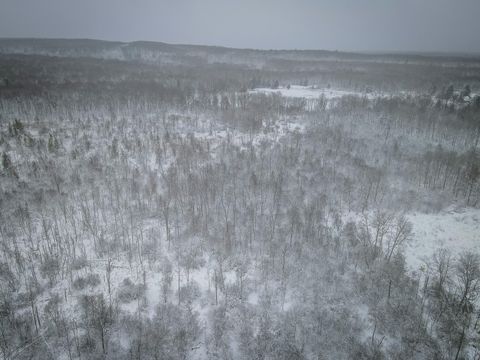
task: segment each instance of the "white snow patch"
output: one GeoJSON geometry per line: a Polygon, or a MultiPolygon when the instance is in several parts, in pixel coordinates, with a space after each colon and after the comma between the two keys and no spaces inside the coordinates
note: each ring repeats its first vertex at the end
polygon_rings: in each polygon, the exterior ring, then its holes
{"type": "Polygon", "coordinates": [[[248,303],[255,306],[258,305],[259,301],[259,296],[257,292],[253,292],[248,295],[248,303]]]}
{"type": "Polygon", "coordinates": [[[359,92],[325,88],[319,88],[295,85],[293,85],[289,88],[283,87],[275,89],[269,88],[259,88],[249,91],[253,94],[257,93],[272,94],[278,94],[285,97],[297,98],[312,99],[317,99],[323,96],[328,100],[333,99],[342,98],[340,97],[349,95],[364,96],[371,99],[381,96],[380,94],[371,92],[368,93],[364,92],[359,92]]]}
{"type": "Polygon", "coordinates": [[[436,214],[431,214],[415,213],[408,215],[408,219],[412,222],[414,234],[412,241],[406,246],[405,251],[406,259],[408,264],[412,269],[417,270],[424,264],[427,259],[431,257],[436,250],[444,248],[450,251],[454,256],[463,251],[467,251],[480,252],[480,209],[469,208],[463,209],[454,209],[452,208],[436,214]]]}

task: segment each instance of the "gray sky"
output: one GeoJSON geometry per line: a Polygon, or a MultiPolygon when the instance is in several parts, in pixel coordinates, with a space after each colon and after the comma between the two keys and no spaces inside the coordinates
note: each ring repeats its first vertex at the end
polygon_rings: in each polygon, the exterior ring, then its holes
{"type": "Polygon", "coordinates": [[[313,49],[368,51],[401,51],[480,52],[480,0],[0,0],[0,37],[26,37],[89,38],[126,41],[141,40],[256,48],[313,49]]]}

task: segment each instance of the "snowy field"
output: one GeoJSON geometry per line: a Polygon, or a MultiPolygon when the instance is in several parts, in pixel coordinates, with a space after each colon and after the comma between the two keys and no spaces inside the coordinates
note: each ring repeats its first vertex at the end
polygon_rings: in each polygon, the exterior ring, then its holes
{"type": "Polygon", "coordinates": [[[421,268],[426,259],[430,258],[435,251],[442,248],[449,250],[454,257],[463,251],[470,250],[476,252],[480,252],[480,210],[472,208],[462,209],[448,209],[437,214],[432,214],[414,213],[407,216],[413,225],[414,234],[412,239],[405,249],[407,262],[413,270],[417,270],[421,268]]]}
{"type": "MultiPolygon", "coordinates": [[[[396,96],[404,98],[411,96],[413,97],[418,95],[427,96],[431,96],[413,91],[386,92],[370,91],[356,91],[327,88],[323,88],[314,86],[309,86],[293,85],[288,88],[286,87],[280,87],[276,89],[268,88],[257,88],[248,92],[251,94],[277,94],[289,98],[312,100],[318,99],[323,97],[327,100],[334,100],[342,98],[344,96],[359,96],[371,100],[382,98],[388,98],[392,96],[396,96]]],[[[470,103],[474,97],[478,96],[478,93],[473,92],[468,96],[463,98],[464,103],[470,103]]],[[[432,100],[438,101],[443,99],[436,96],[432,96],[432,100]]],[[[460,92],[458,91],[454,93],[459,96],[460,92]]]]}
{"type": "Polygon", "coordinates": [[[352,95],[359,96],[364,96],[370,99],[378,98],[381,94],[373,92],[360,92],[341,90],[324,88],[320,88],[308,86],[293,85],[289,88],[281,87],[277,89],[267,88],[259,88],[249,91],[253,94],[257,93],[272,94],[278,94],[285,97],[296,98],[304,98],[308,100],[321,98],[323,96],[328,100],[342,98],[340,97],[352,95]]]}

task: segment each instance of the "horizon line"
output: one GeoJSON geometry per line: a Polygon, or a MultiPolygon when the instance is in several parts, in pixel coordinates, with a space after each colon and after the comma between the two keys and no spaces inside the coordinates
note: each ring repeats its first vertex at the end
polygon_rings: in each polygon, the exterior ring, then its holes
{"type": "Polygon", "coordinates": [[[135,43],[150,43],[177,46],[182,46],[219,48],[229,50],[258,51],[268,52],[269,51],[286,52],[290,51],[309,52],[324,52],[349,54],[368,55],[386,56],[391,55],[424,56],[446,57],[453,56],[480,57],[480,51],[476,52],[433,50],[390,50],[386,49],[382,50],[362,50],[340,49],[314,48],[270,48],[238,47],[231,46],[200,43],[174,43],[155,40],[133,40],[129,41],[84,37],[51,37],[21,36],[0,36],[0,40],[35,40],[80,41],[94,41],[112,43],[130,44],[135,43]]]}

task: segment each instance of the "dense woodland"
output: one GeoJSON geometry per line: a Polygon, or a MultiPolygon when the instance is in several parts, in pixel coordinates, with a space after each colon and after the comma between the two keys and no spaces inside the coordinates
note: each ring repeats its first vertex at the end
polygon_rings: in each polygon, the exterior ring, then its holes
{"type": "Polygon", "coordinates": [[[463,208],[480,207],[480,59],[413,55],[360,55],[332,52],[242,50],[147,43],[126,44],[88,41],[2,40],[0,46],[0,356],[6,359],[474,359],[480,359],[480,255],[474,251],[453,255],[447,248],[436,252],[418,269],[409,268],[403,253],[415,230],[407,217],[411,211],[434,213],[453,205],[463,208]],[[293,85],[346,90],[357,93],[336,98],[297,98],[251,91],[257,88],[285,88],[293,85]]]}

